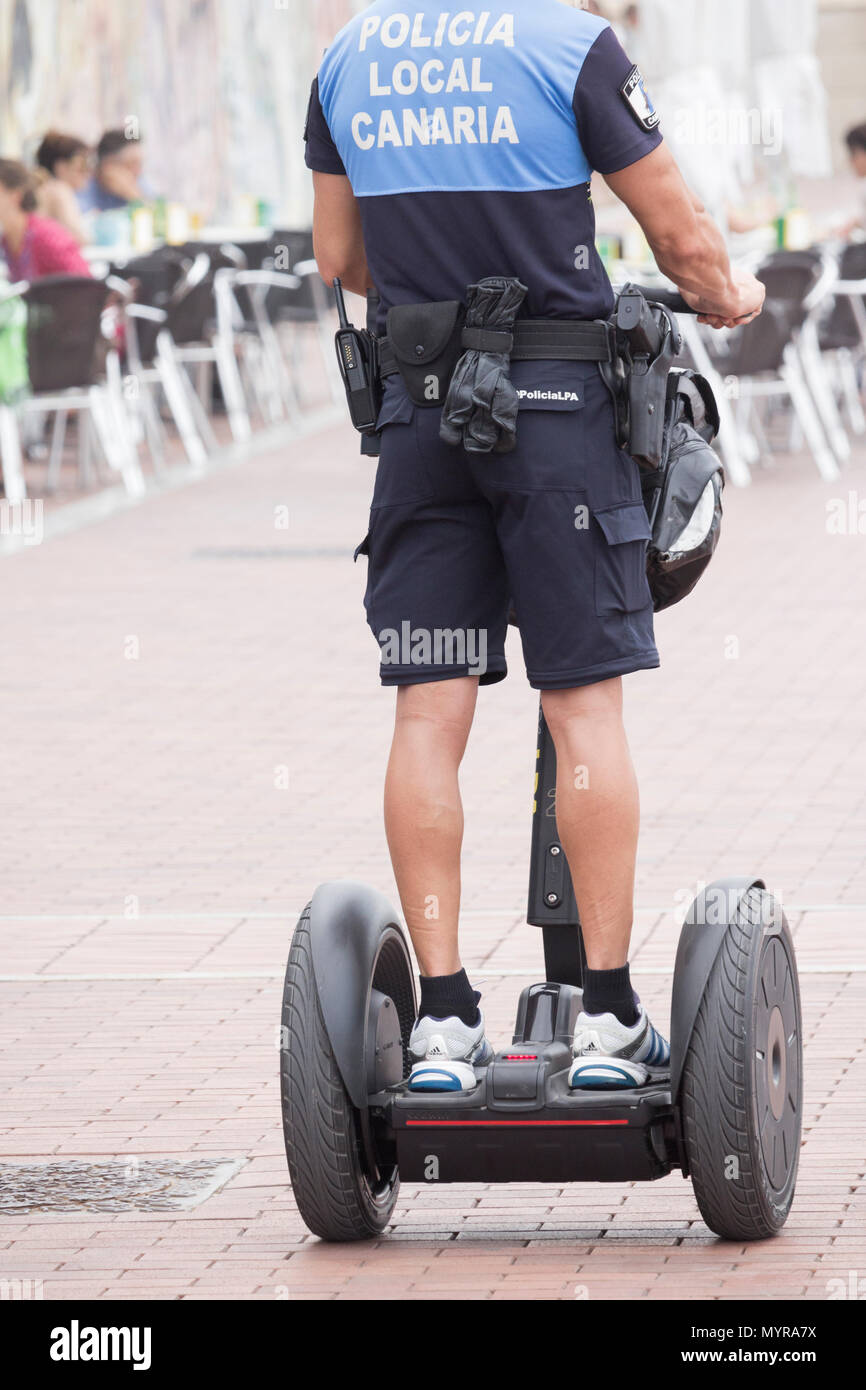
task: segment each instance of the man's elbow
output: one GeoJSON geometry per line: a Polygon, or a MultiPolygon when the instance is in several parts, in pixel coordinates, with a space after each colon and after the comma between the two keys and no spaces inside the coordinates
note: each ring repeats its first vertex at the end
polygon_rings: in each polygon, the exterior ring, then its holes
{"type": "Polygon", "coordinates": [[[352,275],[356,267],[356,259],[350,254],[348,249],[340,244],[339,239],[331,239],[316,235],[314,231],[313,250],[320,276],[328,286],[332,286],[334,279],[338,278],[345,283],[352,275]]]}
{"type": "Polygon", "coordinates": [[[332,286],[335,278],[344,279],[348,267],[344,259],[331,253],[325,248],[314,242],[314,255],[320,276],[328,286],[332,286]]]}
{"type": "Polygon", "coordinates": [[[328,287],[333,287],[334,280],[338,278],[344,288],[363,296],[372,283],[364,259],[321,258],[316,254],[316,261],[321,278],[328,287]]]}
{"type": "Polygon", "coordinates": [[[323,254],[314,248],[314,253],[320,276],[328,287],[333,287],[334,280],[338,278],[345,290],[364,296],[372,284],[364,257],[357,257],[323,254]]]}

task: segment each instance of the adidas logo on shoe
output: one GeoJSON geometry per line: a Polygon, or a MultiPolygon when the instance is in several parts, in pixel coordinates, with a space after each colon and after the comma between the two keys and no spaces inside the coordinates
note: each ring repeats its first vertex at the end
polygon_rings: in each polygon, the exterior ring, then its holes
{"type": "Polygon", "coordinates": [[[474,1067],[486,1065],[492,1059],[492,1050],[484,1035],[483,1018],[480,1014],[474,1028],[464,1024],[456,1016],[445,1019],[423,1017],[418,1020],[412,1032],[410,1043],[413,1064],[408,1084],[411,1091],[471,1091],[479,1084],[474,1067]],[[441,1024],[444,1030],[438,1034],[435,1030],[436,1024],[441,1024]]]}

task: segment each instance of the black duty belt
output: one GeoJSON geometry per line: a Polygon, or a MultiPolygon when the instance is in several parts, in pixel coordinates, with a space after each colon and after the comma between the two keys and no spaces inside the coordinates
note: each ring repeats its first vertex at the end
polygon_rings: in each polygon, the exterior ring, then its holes
{"type": "MultiPolygon", "coordinates": [[[[461,331],[461,349],[506,354],[513,360],[552,360],[610,362],[612,358],[610,325],[601,320],[564,320],[548,319],[521,319],[515,323],[513,333],[465,326],[461,331]]],[[[379,371],[383,379],[400,371],[390,340],[387,336],[379,340],[379,371]]]]}

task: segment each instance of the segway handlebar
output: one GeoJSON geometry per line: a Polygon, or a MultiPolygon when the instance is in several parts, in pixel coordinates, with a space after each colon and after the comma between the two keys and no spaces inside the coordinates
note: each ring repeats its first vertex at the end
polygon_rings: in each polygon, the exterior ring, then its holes
{"type": "MultiPolygon", "coordinates": [[[[697,316],[701,311],[692,307],[687,303],[679,292],[662,288],[652,288],[644,286],[629,285],[624,288],[639,291],[646,299],[656,303],[676,314],[682,314],[697,316]]],[[[744,320],[751,321],[751,315],[745,315],[744,320]]],[[[743,318],[735,320],[737,324],[743,323],[743,318]]]]}
{"type": "Polygon", "coordinates": [[[643,294],[645,299],[662,305],[674,313],[696,315],[698,311],[690,306],[678,291],[637,285],[629,286],[643,294]]]}

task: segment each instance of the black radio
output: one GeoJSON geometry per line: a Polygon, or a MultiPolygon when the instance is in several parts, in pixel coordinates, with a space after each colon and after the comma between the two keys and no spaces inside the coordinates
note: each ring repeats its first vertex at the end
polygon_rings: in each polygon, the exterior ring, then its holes
{"type": "Polygon", "coordinates": [[[339,278],[333,279],[340,324],[335,337],[337,356],[346,394],[351,421],[356,430],[364,434],[375,430],[380,402],[380,388],[377,339],[370,331],[356,329],[348,320],[342,286],[339,278]]]}

